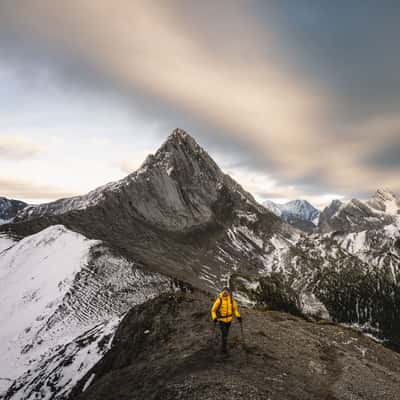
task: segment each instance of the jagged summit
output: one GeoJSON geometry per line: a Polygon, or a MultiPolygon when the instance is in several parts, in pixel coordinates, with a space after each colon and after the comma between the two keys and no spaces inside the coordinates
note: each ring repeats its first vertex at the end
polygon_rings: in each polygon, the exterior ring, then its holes
{"type": "Polygon", "coordinates": [[[175,128],[171,134],[168,137],[166,141],[167,142],[171,142],[175,141],[179,142],[183,142],[183,141],[195,143],[197,146],[197,144],[193,138],[189,133],[184,130],[180,128],[175,128]]]}
{"type": "Polygon", "coordinates": [[[177,176],[176,172],[178,171],[189,177],[188,175],[193,174],[193,178],[209,176],[218,181],[223,180],[223,173],[215,162],[201,146],[197,143],[195,139],[184,130],[177,128],[171,133],[163,144],[159,148],[154,155],[149,155],[146,159],[139,172],[144,168],[157,168],[165,170],[170,175],[177,176]]]}
{"type": "Polygon", "coordinates": [[[180,147],[187,152],[194,154],[205,153],[205,151],[196,141],[189,133],[182,129],[176,127],[172,132],[162,144],[153,156],[154,158],[160,157],[166,153],[179,151],[180,147]]]}
{"type": "Polygon", "coordinates": [[[361,231],[371,229],[378,229],[384,226],[395,223],[398,215],[400,215],[400,200],[395,194],[388,190],[384,189],[378,189],[372,197],[368,201],[363,201],[356,199],[352,199],[346,203],[339,200],[334,200],[328,207],[324,209],[320,216],[319,223],[319,227],[320,231],[325,232],[333,231],[352,232],[361,231]]]}
{"type": "Polygon", "coordinates": [[[400,199],[395,194],[390,191],[386,189],[378,189],[373,196],[367,203],[369,206],[379,211],[385,212],[394,215],[399,214],[400,208],[400,199]]]}
{"type": "Polygon", "coordinates": [[[385,200],[392,200],[398,197],[395,194],[389,190],[384,188],[380,188],[379,190],[378,188],[373,197],[374,198],[385,200]]]}

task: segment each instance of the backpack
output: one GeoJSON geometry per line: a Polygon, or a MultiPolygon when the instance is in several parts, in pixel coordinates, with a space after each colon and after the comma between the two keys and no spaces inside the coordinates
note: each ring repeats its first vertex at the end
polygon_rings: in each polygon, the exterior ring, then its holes
{"type": "Polygon", "coordinates": [[[231,309],[231,315],[224,316],[220,316],[219,313],[220,308],[222,304],[222,300],[220,296],[218,296],[218,298],[220,301],[220,302],[216,311],[216,314],[217,318],[225,318],[233,316],[233,297],[231,293],[230,292],[231,309]]]}

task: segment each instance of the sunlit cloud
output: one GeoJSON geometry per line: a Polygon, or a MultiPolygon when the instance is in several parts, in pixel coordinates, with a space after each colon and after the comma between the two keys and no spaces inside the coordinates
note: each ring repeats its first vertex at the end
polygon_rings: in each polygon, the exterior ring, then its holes
{"type": "Polygon", "coordinates": [[[3,196],[11,198],[24,199],[35,202],[47,201],[51,199],[66,197],[69,197],[75,194],[64,190],[62,188],[38,184],[33,183],[28,180],[19,180],[0,176],[0,192],[3,196]]]}
{"type": "Polygon", "coordinates": [[[140,151],[132,152],[129,154],[129,158],[114,162],[113,165],[117,166],[123,173],[128,174],[129,174],[137,170],[138,170],[145,160],[147,156],[151,154],[151,150],[144,150],[140,151]]]}
{"type": "Polygon", "coordinates": [[[1,135],[0,138],[0,159],[20,160],[30,158],[37,156],[45,150],[45,148],[38,145],[31,140],[27,138],[19,136],[1,135]]]}

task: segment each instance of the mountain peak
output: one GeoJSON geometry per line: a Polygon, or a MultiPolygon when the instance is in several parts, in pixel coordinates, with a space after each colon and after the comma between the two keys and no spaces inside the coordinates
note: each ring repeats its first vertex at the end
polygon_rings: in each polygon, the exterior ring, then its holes
{"type": "Polygon", "coordinates": [[[257,207],[256,203],[251,195],[243,190],[241,186],[224,173],[208,154],[188,133],[181,129],[175,129],[155,153],[147,157],[141,168],[119,181],[110,183],[96,189],[85,195],[66,199],[61,199],[54,202],[31,207],[18,215],[18,221],[25,221],[44,216],[59,216],[74,211],[97,208],[114,218],[115,210],[124,215],[122,219],[128,219],[133,217],[157,228],[169,231],[183,231],[196,229],[200,226],[212,225],[219,221],[219,204],[233,204],[233,201],[250,203],[257,207]]]}
{"type": "Polygon", "coordinates": [[[312,231],[317,223],[320,211],[310,204],[308,201],[300,199],[296,199],[283,204],[274,203],[272,200],[268,200],[263,203],[264,207],[265,207],[276,215],[280,217],[294,226],[302,230],[307,231],[312,231]]]}
{"type": "Polygon", "coordinates": [[[205,151],[196,141],[191,135],[184,130],[180,128],[176,128],[167,138],[165,142],[161,146],[156,153],[156,156],[161,153],[170,152],[175,152],[179,150],[184,150],[191,153],[205,153],[205,151]]]}
{"type": "Polygon", "coordinates": [[[171,134],[169,135],[167,140],[179,140],[181,141],[189,138],[190,139],[194,140],[186,131],[180,128],[175,128],[171,134]]]}
{"type": "Polygon", "coordinates": [[[367,201],[367,204],[374,209],[383,212],[390,214],[395,214],[393,215],[399,214],[400,208],[400,199],[392,192],[386,189],[378,189],[370,200],[367,201]]]}
{"type": "Polygon", "coordinates": [[[388,201],[391,201],[396,199],[396,195],[392,192],[387,189],[381,188],[377,190],[372,198],[373,199],[388,201]]]}
{"type": "Polygon", "coordinates": [[[216,163],[200,145],[196,141],[192,136],[182,129],[176,128],[167,138],[154,155],[149,155],[142,166],[151,169],[155,168],[166,171],[168,175],[178,177],[178,175],[183,176],[190,181],[196,180],[199,177],[198,184],[207,176],[215,181],[219,181],[223,180],[223,173],[216,163]]]}

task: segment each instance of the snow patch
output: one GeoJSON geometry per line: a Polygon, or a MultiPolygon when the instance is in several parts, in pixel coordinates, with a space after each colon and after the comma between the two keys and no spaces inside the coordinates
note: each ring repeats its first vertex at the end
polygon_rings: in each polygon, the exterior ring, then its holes
{"type": "MultiPolygon", "coordinates": [[[[86,262],[90,247],[98,242],[88,240],[81,235],[67,230],[63,225],[57,225],[48,228],[34,235],[23,239],[7,249],[0,253],[0,296],[2,311],[0,315],[0,376],[7,376],[11,373],[16,378],[39,354],[35,352],[31,353],[27,351],[26,344],[34,341],[34,336],[36,332],[62,302],[63,297],[70,286],[74,276],[86,262]]],[[[36,349],[41,351],[51,343],[46,343],[36,349]]]]}
{"type": "Polygon", "coordinates": [[[93,380],[95,376],[95,375],[93,372],[90,377],[85,383],[82,389],[82,392],[87,391],[85,390],[89,387],[93,380]]]}
{"type": "MultiPolygon", "coordinates": [[[[39,385],[50,386],[59,392],[69,385],[73,375],[78,377],[78,370],[83,371],[81,365],[87,365],[87,371],[97,359],[93,348],[84,356],[78,347],[86,342],[84,333],[89,332],[93,340],[101,334],[108,335],[114,320],[134,306],[172,288],[171,280],[158,274],[144,271],[137,267],[134,263],[112,254],[106,246],[99,241],[89,240],[80,234],[67,230],[63,225],[57,225],[25,238],[0,252],[0,302],[2,310],[0,317],[0,376],[19,381],[18,386],[13,399],[29,399],[23,389],[32,381],[47,396],[46,388],[39,385]],[[70,365],[70,360],[79,358],[80,362],[70,365]],[[44,369],[49,368],[46,376],[44,369]],[[58,384],[51,386],[53,381],[58,384]],[[94,353],[95,359],[90,358],[94,353]]],[[[1,389],[7,389],[12,382],[2,381],[1,389]]]]}
{"type": "Polygon", "coordinates": [[[302,312],[307,315],[329,320],[331,319],[330,315],[327,309],[323,303],[312,293],[301,293],[300,298],[300,307],[302,312]]]}

